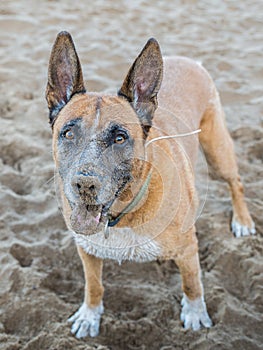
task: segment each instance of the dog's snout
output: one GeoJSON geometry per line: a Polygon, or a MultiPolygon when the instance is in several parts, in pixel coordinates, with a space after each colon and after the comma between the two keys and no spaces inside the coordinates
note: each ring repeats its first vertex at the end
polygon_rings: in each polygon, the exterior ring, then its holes
{"type": "Polygon", "coordinates": [[[85,188],[91,191],[97,190],[96,189],[95,185],[89,185],[91,186],[81,183],[83,182],[78,180],[76,184],[77,189],[80,191],[84,189],[85,188]]]}
{"type": "Polygon", "coordinates": [[[97,199],[98,193],[100,191],[101,187],[101,183],[98,176],[94,175],[81,174],[79,172],[78,175],[74,176],[72,183],[73,186],[78,193],[84,202],[95,203],[97,199]]]}

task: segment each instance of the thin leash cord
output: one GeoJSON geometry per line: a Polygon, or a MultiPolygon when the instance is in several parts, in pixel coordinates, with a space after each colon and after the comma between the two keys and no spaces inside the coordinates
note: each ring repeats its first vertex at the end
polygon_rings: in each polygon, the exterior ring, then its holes
{"type": "Polygon", "coordinates": [[[162,140],[165,139],[176,138],[188,136],[194,135],[201,132],[201,129],[196,129],[198,130],[195,130],[191,132],[180,134],[175,135],[163,136],[158,137],[151,140],[146,143],[145,147],[147,147],[152,143],[156,141],[162,140]]]}

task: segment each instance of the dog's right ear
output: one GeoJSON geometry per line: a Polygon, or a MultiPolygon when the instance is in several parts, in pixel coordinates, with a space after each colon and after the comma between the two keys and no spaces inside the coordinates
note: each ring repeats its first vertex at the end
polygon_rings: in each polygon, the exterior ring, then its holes
{"type": "Polygon", "coordinates": [[[58,34],[51,53],[48,72],[48,81],[46,91],[46,99],[48,104],[50,123],[53,126],[57,116],[60,111],[67,103],[74,94],[85,92],[83,77],[80,63],[71,35],[67,32],[63,31],[58,34]]]}

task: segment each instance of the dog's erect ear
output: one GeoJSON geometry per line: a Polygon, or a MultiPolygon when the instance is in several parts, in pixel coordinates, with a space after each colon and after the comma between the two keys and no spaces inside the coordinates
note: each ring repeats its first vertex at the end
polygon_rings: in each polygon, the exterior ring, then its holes
{"type": "Polygon", "coordinates": [[[121,88],[118,93],[119,96],[125,97],[128,101],[132,103],[133,107],[138,115],[146,135],[151,127],[153,115],[157,106],[157,94],[161,85],[163,73],[163,60],[158,42],[153,38],[148,40],[145,46],[131,67],[125,79],[121,88]]]}
{"type": "Polygon", "coordinates": [[[46,98],[50,114],[50,122],[52,126],[59,112],[66,104],[74,94],[84,92],[85,90],[82,73],[80,62],[71,36],[68,32],[63,31],[58,34],[51,53],[48,72],[48,81],[46,91],[46,98]]]}

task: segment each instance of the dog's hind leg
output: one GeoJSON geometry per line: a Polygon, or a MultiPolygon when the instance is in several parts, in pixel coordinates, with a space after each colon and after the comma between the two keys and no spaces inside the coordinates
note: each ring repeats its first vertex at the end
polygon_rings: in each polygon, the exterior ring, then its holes
{"type": "Polygon", "coordinates": [[[179,268],[182,280],[182,287],[184,294],[182,299],[182,303],[181,319],[186,329],[192,328],[194,330],[198,330],[202,326],[208,328],[212,326],[212,322],[207,312],[205,301],[204,302],[203,288],[201,280],[201,272],[199,260],[197,240],[195,236],[195,227],[192,230],[185,234],[189,235],[190,233],[191,240],[187,246],[183,246],[176,254],[175,261],[179,268]]]}
{"type": "Polygon", "coordinates": [[[244,198],[243,187],[238,171],[237,162],[235,156],[233,142],[226,127],[224,113],[221,105],[219,96],[215,88],[214,89],[212,99],[210,100],[209,105],[200,123],[201,132],[199,138],[201,144],[204,150],[208,162],[211,166],[221,178],[228,182],[232,198],[233,212],[233,216],[231,225],[232,231],[236,237],[244,236],[255,233],[255,226],[249,212],[244,198]]]}
{"type": "Polygon", "coordinates": [[[78,246],[78,251],[83,264],[85,279],[85,296],[84,301],[80,308],[74,315],[70,317],[68,321],[72,323],[71,332],[76,335],[77,338],[82,338],[87,336],[96,337],[99,333],[100,319],[103,312],[103,305],[102,300],[104,289],[102,285],[102,260],[86,253],[82,248],[78,246]]]}

